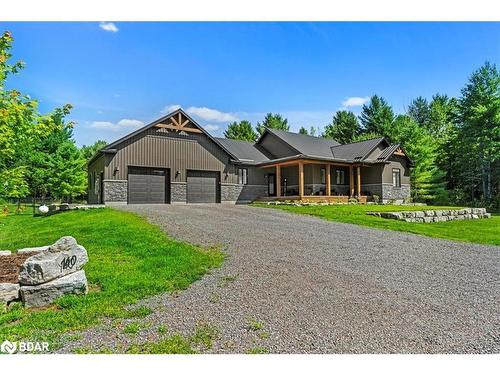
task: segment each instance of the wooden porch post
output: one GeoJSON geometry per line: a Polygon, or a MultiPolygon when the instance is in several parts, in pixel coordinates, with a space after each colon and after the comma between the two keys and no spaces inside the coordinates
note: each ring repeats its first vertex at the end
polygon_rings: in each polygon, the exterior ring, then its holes
{"type": "Polygon", "coordinates": [[[276,197],[280,197],[281,195],[281,167],[280,165],[276,165],[276,197]]]}
{"type": "Polygon", "coordinates": [[[331,179],[330,172],[331,166],[328,164],[325,165],[326,173],[326,194],[327,196],[331,196],[331,179]]]}
{"type": "Polygon", "coordinates": [[[298,166],[299,172],[299,199],[302,199],[304,195],[304,166],[302,161],[300,161],[298,166]]]}
{"type": "Polygon", "coordinates": [[[357,193],[358,199],[361,195],[361,175],[360,173],[361,169],[359,165],[357,168],[357,193]]]}
{"type": "Polygon", "coordinates": [[[353,197],[354,195],[354,180],[353,171],[353,167],[351,164],[349,167],[349,193],[350,197],[353,197]]]}

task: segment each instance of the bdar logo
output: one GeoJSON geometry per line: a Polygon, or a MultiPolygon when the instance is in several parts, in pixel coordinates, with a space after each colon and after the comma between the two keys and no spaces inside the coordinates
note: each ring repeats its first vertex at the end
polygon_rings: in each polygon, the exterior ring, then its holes
{"type": "Polygon", "coordinates": [[[17,343],[15,342],[10,342],[9,340],[5,340],[0,346],[0,351],[4,353],[7,353],[12,354],[16,352],[17,348],[17,343]]]}

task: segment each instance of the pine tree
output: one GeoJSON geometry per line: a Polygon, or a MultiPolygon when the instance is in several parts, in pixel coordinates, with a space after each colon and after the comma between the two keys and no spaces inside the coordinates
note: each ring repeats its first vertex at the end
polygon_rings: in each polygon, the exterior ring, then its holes
{"type": "Polygon", "coordinates": [[[305,127],[301,127],[299,130],[299,134],[308,135],[308,131],[305,127]]]}
{"type": "Polygon", "coordinates": [[[343,110],[341,111],[337,111],[335,115],[333,116],[332,123],[327,125],[324,130],[323,137],[331,138],[342,144],[354,142],[357,136],[360,135],[361,131],[360,125],[357,118],[352,112],[343,110]]]}
{"type": "Polygon", "coordinates": [[[430,108],[429,104],[427,100],[421,96],[420,96],[412,101],[408,109],[407,114],[422,127],[426,127],[430,120],[430,108]]]}
{"type": "Polygon", "coordinates": [[[361,113],[359,117],[362,127],[362,132],[367,133],[384,134],[384,129],[391,125],[394,120],[394,114],[392,109],[384,99],[376,95],[371,97],[369,104],[363,105],[361,113]]]}
{"type": "Polygon", "coordinates": [[[460,123],[458,131],[458,139],[463,145],[462,154],[458,155],[462,160],[457,163],[464,181],[470,180],[471,197],[475,196],[474,190],[478,190],[479,196],[488,202],[495,196],[497,200],[500,193],[500,181],[494,179],[499,175],[496,170],[500,161],[500,75],[497,69],[496,65],[486,62],[483,66],[474,72],[466,85],[462,90],[459,102],[459,113],[460,123]],[[475,186],[472,175],[477,176],[480,181],[479,186],[475,186]]]}

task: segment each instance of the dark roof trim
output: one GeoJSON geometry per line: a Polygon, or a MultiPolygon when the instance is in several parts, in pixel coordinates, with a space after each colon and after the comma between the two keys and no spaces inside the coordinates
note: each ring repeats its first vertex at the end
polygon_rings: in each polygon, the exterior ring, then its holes
{"type": "MultiPolygon", "coordinates": [[[[191,117],[185,112],[180,108],[156,120],[133,132],[111,143],[100,150],[100,153],[104,153],[125,141],[137,135],[146,130],[151,128],[169,118],[179,113],[183,115],[194,124],[210,139],[215,143],[223,150],[233,159],[238,160],[238,158],[234,155],[227,149],[201,126],[191,117]]],[[[95,156],[88,162],[90,163],[95,157],[95,156]]]]}

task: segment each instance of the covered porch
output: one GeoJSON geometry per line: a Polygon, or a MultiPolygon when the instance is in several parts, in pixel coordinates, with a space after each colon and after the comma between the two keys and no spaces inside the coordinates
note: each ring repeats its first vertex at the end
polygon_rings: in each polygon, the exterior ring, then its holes
{"type": "Polygon", "coordinates": [[[361,194],[361,166],[359,165],[329,162],[323,162],[303,159],[305,160],[297,160],[281,162],[270,165],[263,166],[267,172],[266,177],[268,188],[268,197],[261,200],[300,200],[324,202],[348,203],[349,198],[355,197],[361,203],[366,203],[368,197],[361,194]]]}

